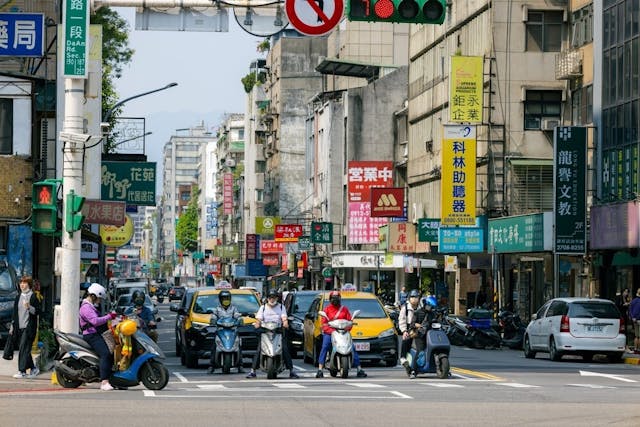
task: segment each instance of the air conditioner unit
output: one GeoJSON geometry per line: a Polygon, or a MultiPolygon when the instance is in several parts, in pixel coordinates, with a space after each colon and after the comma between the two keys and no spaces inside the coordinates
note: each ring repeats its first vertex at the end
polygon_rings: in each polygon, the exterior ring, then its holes
{"type": "Polygon", "coordinates": [[[561,126],[560,125],[560,120],[556,119],[552,119],[544,118],[541,120],[541,124],[540,127],[542,131],[553,131],[555,127],[561,126]]]}

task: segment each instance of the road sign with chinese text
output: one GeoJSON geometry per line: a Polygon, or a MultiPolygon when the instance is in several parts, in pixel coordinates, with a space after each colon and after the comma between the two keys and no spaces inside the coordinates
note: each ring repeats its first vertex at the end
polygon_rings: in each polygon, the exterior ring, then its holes
{"type": "Polygon", "coordinates": [[[311,243],[322,243],[324,244],[328,243],[332,243],[333,239],[333,224],[330,222],[311,222],[311,243]]]}
{"type": "Polygon", "coordinates": [[[63,75],[67,78],[87,78],[87,72],[88,44],[89,13],[88,0],[64,0],[63,27],[64,27],[63,36],[63,47],[64,51],[63,58],[63,75]]]}

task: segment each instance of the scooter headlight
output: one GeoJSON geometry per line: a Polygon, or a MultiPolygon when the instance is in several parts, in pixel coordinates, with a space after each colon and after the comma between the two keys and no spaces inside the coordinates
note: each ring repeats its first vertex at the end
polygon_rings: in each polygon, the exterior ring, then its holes
{"type": "Polygon", "coordinates": [[[392,328],[391,328],[384,331],[379,334],[378,338],[383,338],[395,335],[395,330],[392,328]]]}

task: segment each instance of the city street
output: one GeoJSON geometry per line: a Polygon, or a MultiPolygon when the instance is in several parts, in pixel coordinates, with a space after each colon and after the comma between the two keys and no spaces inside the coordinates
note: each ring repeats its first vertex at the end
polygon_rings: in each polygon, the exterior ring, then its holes
{"type": "Polygon", "coordinates": [[[314,378],[315,367],[293,359],[301,379],[290,380],[286,371],[274,382],[259,373],[256,380],[245,379],[244,373],[206,375],[206,364],[202,359],[198,369],[186,369],[175,356],[173,338],[174,316],[166,303],[160,305],[160,343],[167,355],[166,363],[171,373],[170,383],[163,391],[150,391],[141,386],[126,391],[100,392],[96,383],[74,390],[66,390],[49,385],[42,391],[6,390],[12,379],[5,377],[0,378],[0,408],[4,425],[32,425],[34,415],[39,419],[46,415],[46,425],[67,425],[79,416],[95,413],[102,414],[98,420],[92,418],[91,424],[109,425],[127,420],[127,424],[176,425],[264,426],[301,425],[385,425],[416,424],[421,420],[447,425],[548,425],[561,423],[565,425],[637,425],[640,417],[640,367],[628,364],[610,364],[605,361],[583,362],[579,357],[552,363],[543,353],[534,360],[525,359],[519,350],[474,350],[454,346],[451,353],[452,377],[443,381],[429,374],[410,381],[401,367],[390,368],[365,366],[369,378],[359,379],[314,378]]]}

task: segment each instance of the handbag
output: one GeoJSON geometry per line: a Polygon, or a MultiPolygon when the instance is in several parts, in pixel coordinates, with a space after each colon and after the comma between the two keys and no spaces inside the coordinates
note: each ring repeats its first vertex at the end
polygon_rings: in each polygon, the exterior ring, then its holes
{"type": "Polygon", "coordinates": [[[15,340],[15,336],[14,331],[7,336],[7,337],[4,348],[3,355],[3,359],[8,360],[12,360],[14,356],[15,340]]]}
{"type": "Polygon", "coordinates": [[[113,354],[116,344],[114,336],[110,328],[106,330],[101,335],[111,354],[112,353],[113,354]]]}

